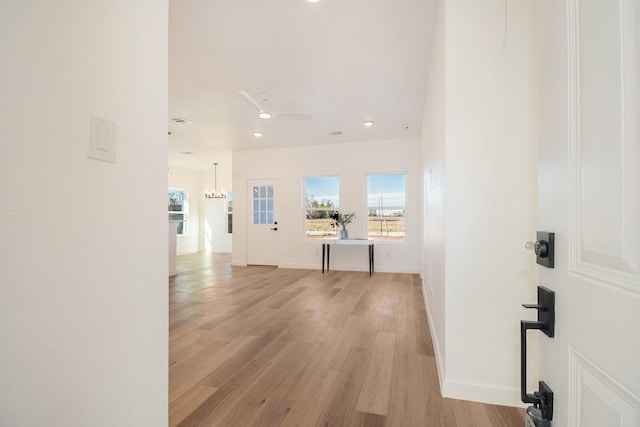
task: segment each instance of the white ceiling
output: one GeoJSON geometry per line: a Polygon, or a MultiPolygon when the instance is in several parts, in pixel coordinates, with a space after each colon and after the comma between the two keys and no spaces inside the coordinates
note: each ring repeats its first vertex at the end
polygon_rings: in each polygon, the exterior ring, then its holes
{"type": "Polygon", "coordinates": [[[169,57],[169,116],[189,119],[193,125],[179,125],[169,122],[169,147],[174,156],[186,151],[196,153],[191,157],[204,159],[209,152],[267,147],[293,146],[418,136],[420,132],[427,73],[427,61],[436,0],[321,0],[317,3],[309,3],[305,0],[170,0],[169,57]],[[263,92],[270,93],[269,109],[276,111],[311,112],[312,120],[291,116],[278,116],[268,120],[258,119],[254,108],[237,94],[244,90],[257,100],[263,92]],[[366,128],[361,123],[366,120],[376,121],[374,127],[366,128]],[[252,135],[257,129],[265,134],[260,140],[252,135]],[[342,136],[329,136],[330,131],[342,131],[342,136]]]}

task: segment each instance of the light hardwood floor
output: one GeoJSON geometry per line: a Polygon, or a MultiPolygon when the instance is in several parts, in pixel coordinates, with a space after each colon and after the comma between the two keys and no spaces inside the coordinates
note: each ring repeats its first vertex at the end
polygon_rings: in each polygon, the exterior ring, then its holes
{"type": "Polygon", "coordinates": [[[171,426],[344,426],[395,426],[399,427],[434,426],[520,427],[524,425],[524,410],[440,398],[436,366],[418,275],[351,272],[283,269],[268,267],[231,267],[229,255],[196,254],[178,257],[178,276],[170,279],[169,414],[171,426]]]}

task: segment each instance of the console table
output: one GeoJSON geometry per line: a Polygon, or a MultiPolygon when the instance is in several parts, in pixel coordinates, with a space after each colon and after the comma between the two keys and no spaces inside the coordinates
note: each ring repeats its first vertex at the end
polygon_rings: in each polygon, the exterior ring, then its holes
{"type": "Polygon", "coordinates": [[[324,275],[325,267],[325,252],[326,254],[326,270],[329,271],[330,263],[330,249],[331,245],[351,245],[368,246],[369,264],[369,274],[371,275],[374,270],[374,240],[370,239],[349,239],[327,238],[322,239],[322,272],[324,275]]]}

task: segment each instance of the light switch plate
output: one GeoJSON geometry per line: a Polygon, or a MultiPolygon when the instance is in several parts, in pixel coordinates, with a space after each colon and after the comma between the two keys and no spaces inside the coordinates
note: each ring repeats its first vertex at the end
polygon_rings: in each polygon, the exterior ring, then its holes
{"type": "Polygon", "coordinates": [[[115,163],[116,128],[116,122],[90,114],[89,117],[89,134],[87,152],[87,157],[92,159],[115,163]]]}

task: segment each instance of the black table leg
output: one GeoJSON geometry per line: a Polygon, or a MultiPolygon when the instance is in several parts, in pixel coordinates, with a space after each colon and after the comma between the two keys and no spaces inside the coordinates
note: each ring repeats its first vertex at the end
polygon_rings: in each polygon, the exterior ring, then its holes
{"type": "Polygon", "coordinates": [[[374,245],[371,245],[371,271],[374,272],[375,272],[374,261],[374,245]]]}
{"type": "Polygon", "coordinates": [[[327,245],[327,271],[329,271],[330,265],[330,249],[331,245],[327,245]]]}
{"type": "Polygon", "coordinates": [[[325,254],[326,244],[323,243],[322,246],[322,274],[324,274],[325,266],[325,254]]]}

